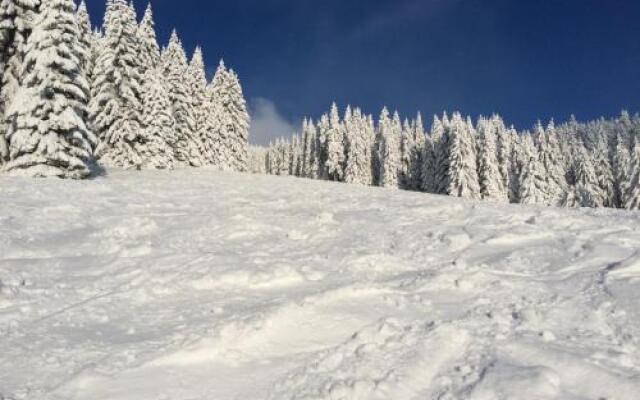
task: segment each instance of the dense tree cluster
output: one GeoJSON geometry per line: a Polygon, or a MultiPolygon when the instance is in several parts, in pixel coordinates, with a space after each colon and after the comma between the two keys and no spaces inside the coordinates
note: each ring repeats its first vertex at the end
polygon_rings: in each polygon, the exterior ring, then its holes
{"type": "Polygon", "coordinates": [[[385,107],[376,123],[359,109],[348,107],[341,118],[336,104],[316,122],[306,119],[301,132],[290,139],[279,138],[267,148],[263,156],[257,155],[267,173],[411,190],[489,201],[572,207],[604,207],[640,209],[640,116],[631,117],[626,111],[613,121],[603,119],[581,124],[574,119],[557,127],[552,120],[546,127],[539,123],[530,131],[519,132],[505,124],[500,116],[481,117],[475,122],[457,113],[435,117],[429,133],[425,132],[421,116],[403,122],[397,112],[391,114],[385,107]]]}
{"type": "Polygon", "coordinates": [[[84,1],[77,8],[72,0],[0,0],[0,170],[12,173],[43,177],[83,178],[89,176],[92,163],[130,169],[152,168],[163,169],[179,166],[214,166],[223,170],[247,171],[250,163],[248,145],[249,117],[238,76],[221,62],[212,81],[208,83],[201,49],[197,47],[190,61],[175,30],[167,46],[161,50],[156,38],[152,11],[150,5],[139,23],[132,3],[125,0],[108,0],[102,29],[93,30],[84,1]]]}

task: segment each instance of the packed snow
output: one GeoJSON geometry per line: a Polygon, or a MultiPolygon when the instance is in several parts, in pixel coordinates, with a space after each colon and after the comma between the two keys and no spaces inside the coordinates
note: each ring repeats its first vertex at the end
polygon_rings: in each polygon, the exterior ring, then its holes
{"type": "Polygon", "coordinates": [[[637,398],[640,391],[640,213],[611,210],[569,210],[470,201],[449,197],[283,177],[236,174],[199,170],[116,172],[88,181],[32,180],[0,175],[0,346],[0,399],[131,400],[319,399],[624,400],[637,398]]]}

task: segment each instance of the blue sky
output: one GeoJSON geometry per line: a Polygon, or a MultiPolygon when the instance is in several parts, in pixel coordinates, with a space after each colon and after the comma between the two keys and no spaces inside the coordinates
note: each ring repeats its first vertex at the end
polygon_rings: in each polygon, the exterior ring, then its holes
{"type": "MultiPolygon", "coordinates": [[[[640,87],[640,2],[628,0],[232,0],[152,0],[160,41],[166,41],[172,28],[176,27],[189,52],[198,44],[202,45],[208,65],[212,71],[221,57],[239,73],[246,96],[260,123],[272,130],[288,130],[306,115],[317,117],[335,101],[342,107],[352,103],[377,116],[384,104],[410,117],[420,110],[427,115],[456,109],[473,116],[498,112],[519,128],[528,128],[538,119],[566,120],[573,113],[580,119],[617,115],[624,108],[634,112],[639,110],[640,87]]],[[[100,22],[104,9],[104,0],[87,0],[94,22],[100,22]]],[[[264,129],[253,138],[258,144],[266,141],[264,129]]],[[[148,1],[134,0],[140,15],[148,1]]]]}

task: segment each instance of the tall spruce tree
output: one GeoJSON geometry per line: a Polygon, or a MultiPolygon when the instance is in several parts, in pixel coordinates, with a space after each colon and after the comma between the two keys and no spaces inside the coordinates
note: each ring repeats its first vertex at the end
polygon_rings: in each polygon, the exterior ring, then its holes
{"type": "Polygon", "coordinates": [[[42,5],[24,49],[24,59],[20,75],[20,84],[8,110],[10,124],[7,133],[10,160],[4,168],[13,173],[37,177],[86,178],[90,173],[87,163],[92,151],[88,139],[92,135],[85,123],[89,89],[83,73],[82,62],[85,56],[78,40],[79,34],[74,12],[73,0],[48,0],[42,5]]]}
{"type": "Polygon", "coordinates": [[[513,195],[511,191],[511,181],[513,178],[511,174],[511,156],[513,143],[512,136],[499,115],[494,115],[491,119],[492,124],[496,134],[497,159],[498,167],[502,181],[502,185],[506,195],[507,200],[513,201],[513,195]]]}
{"type": "Polygon", "coordinates": [[[578,202],[581,207],[602,207],[604,203],[595,172],[593,161],[581,139],[578,139],[575,148],[574,168],[576,180],[575,186],[578,202]]]}
{"type": "Polygon", "coordinates": [[[468,123],[464,121],[459,113],[455,113],[451,122],[448,179],[448,184],[447,193],[452,196],[473,199],[479,199],[481,195],[478,179],[476,153],[473,138],[468,123]]]}
{"type": "Polygon", "coordinates": [[[82,0],[79,5],[76,12],[76,20],[77,22],[79,35],[78,40],[79,44],[82,48],[83,56],[81,63],[83,74],[88,81],[92,73],[94,60],[92,52],[93,34],[89,15],[85,1],[82,0]]]}
{"type": "Polygon", "coordinates": [[[0,165],[9,159],[9,152],[6,134],[8,128],[7,123],[8,119],[7,108],[15,96],[18,89],[24,61],[27,41],[32,31],[34,22],[40,6],[41,0],[1,0],[0,5],[0,165]]]}
{"type": "Polygon", "coordinates": [[[302,126],[302,159],[301,176],[309,178],[311,175],[310,171],[313,154],[313,145],[312,141],[315,141],[315,136],[313,132],[311,132],[309,124],[311,123],[307,118],[304,118],[302,126]]]}
{"type": "Polygon", "coordinates": [[[625,138],[621,133],[617,133],[615,152],[613,156],[613,165],[615,184],[615,205],[620,208],[625,208],[627,203],[628,185],[631,180],[631,156],[627,147],[625,138]]]}
{"type": "Polygon", "coordinates": [[[530,134],[526,134],[521,137],[520,157],[521,161],[518,190],[519,190],[518,200],[522,204],[546,204],[546,190],[545,173],[538,152],[538,146],[535,145],[533,139],[530,134]]]}
{"type": "Polygon", "coordinates": [[[212,115],[214,110],[207,95],[207,81],[205,69],[205,65],[201,48],[198,46],[195,50],[187,70],[186,78],[190,91],[190,101],[194,119],[194,126],[195,140],[199,147],[199,151],[203,159],[203,163],[209,164],[213,164],[213,150],[209,141],[210,132],[215,130],[216,126],[210,123],[216,116],[212,115]]]}
{"type": "Polygon", "coordinates": [[[296,134],[294,134],[291,139],[290,146],[290,168],[289,175],[299,177],[301,170],[302,150],[300,136],[296,134]]]}
{"type": "Polygon", "coordinates": [[[382,110],[379,122],[377,140],[378,166],[378,182],[379,186],[393,188],[397,188],[399,184],[400,158],[400,147],[401,123],[399,119],[399,115],[395,113],[393,119],[389,118],[389,113],[386,107],[382,110]]]}
{"type": "Polygon", "coordinates": [[[309,137],[308,141],[309,151],[309,156],[307,174],[306,176],[313,179],[317,179],[318,175],[319,167],[319,146],[317,130],[313,120],[308,120],[308,133],[309,137]]]}
{"type": "Polygon", "coordinates": [[[186,78],[188,66],[186,54],[175,29],[171,35],[169,43],[162,56],[164,75],[167,84],[174,117],[176,124],[176,132],[177,140],[175,144],[174,152],[178,164],[184,166],[201,166],[203,162],[200,146],[195,127],[195,118],[190,96],[190,88],[186,78]]]}
{"type": "Polygon", "coordinates": [[[432,129],[432,139],[434,143],[434,162],[435,168],[433,176],[433,194],[448,194],[449,182],[450,153],[451,145],[451,123],[445,112],[441,120],[442,127],[441,131],[432,129]]]}
{"type": "Polygon", "coordinates": [[[552,204],[552,199],[556,193],[555,187],[550,187],[549,176],[551,172],[548,168],[548,164],[547,159],[549,154],[546,133],[542,123],[538,121],[533,130],[533,134],[532,138],[540,161],[539,166],[541,169],[539,173],[542,180],[539,187],[543,194],[544,199],[543,204],[550,205],[552,204]]]}
{"type": "Polygon", "coordinates": [[[168,92],[163,81],[162,70],[157,67],[147,69],[144,75],[143,96],[143,119],[145,143],[141,149],[142,167],[156,169],[171,169],[174,165],[174,149],[177,139],[176,135],[175,120],[171,111],[171,104],[168,92]]]}
{"type": "Polygon", "coordinates": [[[326,180],[328,177],[327,163],[328,157],[328,145],[329,141],[328,138],[331,128],[330,120],[328,114],[323,114],[318,123],[318,132],[316,141],[318,168],[318,179],[326,180]]]}
{"type": "Polygon", "coordinates": [[[341,182],[344,178],[344,169],[343,169],[345,160],[344,143],[344,128],[339,115],[337,105],[333,102],[329,116],[329,129],[326,135],[326,141],[325,145],[327,149],[327,159],[325,164],[326,176],[328,180],[341,182]]]}
{"type": "Polygon", "coordinates": [[[422,169],[422,183],[421,190],[428,193],[438,193],[438,180],[436,175],[438,171],[436,162],[437,154],[436,150],[444,133],[444,127],[437,115],[434,115],[430,133],[428,137],[425,140],[422,169]]]}
{"type": "Polygon", "coordinates": [[[504,186],[504,182],[503,177],[500,171],[500,165],[498,161],[498,155],[496,129],[493,120],[481,118],[478,123],[478,149],[478,171],[481,197],[492,201],[503,202],[507,202],[508,198],[507,191],[504,186]]]}
{"type": "Polygon", "coordinates": [[[415,148],[414,135],[413,128],[406,118],[400,130],[400,138],[399,149],[400,155],[399,173],[399,187],[406,190],[412,189],[412,159],[415,148]]]}
{"type": "Polygon", "coordinates": [[[370,133],[367,128],[367,120],[362,114],[360,109],[356,109],[351,118],[345,121],[346,129],[349,133],[347,137],[347,150],[348,148],[347,163],[345,173],[345,182],[354,184],[367,185],[371,185],[371,154],[372,146],[370,138],[370,133]]]}
{"type": "Polygon", "coordinates": [[[222,111],[224,116],[228,116],[231,125],[227,125],[227,129],[231,132],[230,136],[230,146],[233,156],[233,170],[243,172],[247,170],[249,141],[250,119],[241,84],[238,76],[233,69],[230,68],[227,93],[229,93],[228,102],[223,101],[222,106],[222,111]]]}
{"type": "Polygon", "coordinates": [[[413,144],[410,160],[410,188],[417,191],[422,190],[424,158],[425,153],[426,139],[422,117],[419,112],[412,126],[413,144]]]}
{"type": "Polygon", "coordinates": [[[540,151],[541,162],[545,170],[547,185],[547,204],[553,206],[558,206],[561,202],[567,186],[566,175],[561,149],[559,144],[555,127],[554,121],[551,121],[548,126],[544,134],[544,139],[542,147],[540,151]]]}
{"type": "Polygon", "coordinates": [[[604,134],[597,138],[597,142],[594,151],[593,157],[595,174],[597,179],[599,188],[603,202],[603,207],[615,207],[615,181],[612,168],[609,159],[607,139],[604,134]]]}
{"type": "Polygon", "coordinates": [[[231,69],[227,70],[222,59],[209,88],[213,101],[219,105],[220,137],[222,149],[219,156],[219,161],[221,168],[239,171],[245,171],[247,167],[249,131],[250,120],[240,82],[235,72],[231,69]]]}
{"type": "Polygon", "coordinates": [[[140,56],[141,73],[144,74],[150,69],[157,69],[160,65],[160,50],[156,36],[155,25],[151,4],[149,3],[146,9],[143,17],[137,29],[137,35],[140,45],[140,56]]]}
{"type": "Polygon", "coordinates": [[[138,57],[140,47],[136,35],[137,25],[135,11],[123,0],[110,0],[105,19],[105,33],[103,55],[99,60],[102,77],[94,76],[99,88],[97,96],[92,100],[91,111],[96,129],[98,129],[100,140],[95,154],[102,164],[124,168],[141,168],[142,160],[139,151],[144,141],[142,119],[142,79],[138,57]]]}
{"type": "Polygon", "coordinates": [[[630,164],[629,182],[626,186],[625,208],[629,210],[640,210],[640,143],[636,136],[633,141],[633,151],[630,164]]]}

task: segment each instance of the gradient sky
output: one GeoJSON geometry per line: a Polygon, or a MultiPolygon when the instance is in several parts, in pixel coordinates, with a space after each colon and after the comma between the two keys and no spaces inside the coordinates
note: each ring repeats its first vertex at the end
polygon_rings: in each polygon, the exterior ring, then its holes
{"type": "MultiPolygon", "coordinates": [[[[377,115],[384,104],[410,117],[420,110],[427,115],[456,109],[474,116],[496,112],[519,128],[528,128],[538,119],[564,121],[573,113],[581,120],[618,114],[622,108],[637,112],[640,99],[640,0],[360,0],[152,0],[160,40],[165,43],[172,28],[177,29],[188,51],[201,44],[211,74],[221,57],[238,72],[246,95],[261,131],[252,141],[259,143],[267,142],[265,130],[288,130],[304,116],[319,117],[335,100],[342,108],[348,104],[361,106],[366,112],[377,115]]],[[[104,11],[104,0],[86,0],[94,21],[99,22],[104,11]]],[[[148,0],[134,0],[141,15],[148,0]]],[[[280,136],[288,132],[272,132],[280,136]]]]}

